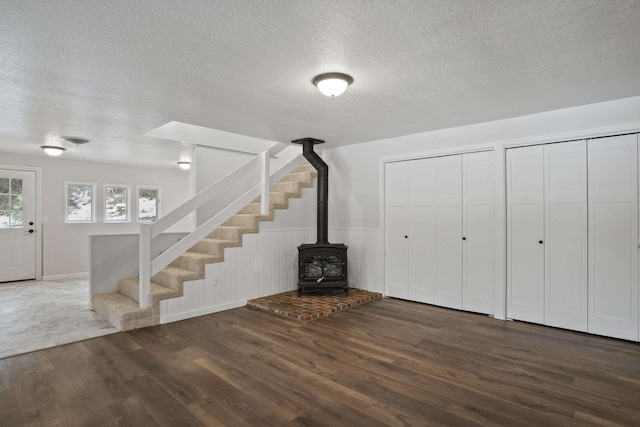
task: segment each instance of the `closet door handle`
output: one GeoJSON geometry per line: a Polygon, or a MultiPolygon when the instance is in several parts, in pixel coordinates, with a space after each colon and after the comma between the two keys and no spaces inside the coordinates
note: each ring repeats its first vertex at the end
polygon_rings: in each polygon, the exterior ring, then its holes
{"type": "Polygon", "coordinates": [[[406,240],[408,237],[408,235],[403,236],[405,237],[406,240]]]}
{"type": "Polygon", "coordinates": [[[539,244],[543,244],[543,241],[541,240],[540,239],[539,244]]]}
{"type": "Polygon", "coordinates": [[[462,237],[462,240],[466,240],[466,237],[462,237]]]}

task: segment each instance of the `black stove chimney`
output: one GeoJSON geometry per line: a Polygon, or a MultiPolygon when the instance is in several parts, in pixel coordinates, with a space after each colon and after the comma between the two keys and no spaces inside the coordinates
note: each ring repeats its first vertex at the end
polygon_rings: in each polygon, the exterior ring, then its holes
{"type": "Polygon", "coordinates": [[[313,145],[323,143],[326,141],[312,138],[304,138],[293,140],[292,143],[301,144],[303,148],[303,155],[314,167],[317,171],[318,177],[317,212],[317,244],[328,244],[328,166],[314,150],[313,145]]]}

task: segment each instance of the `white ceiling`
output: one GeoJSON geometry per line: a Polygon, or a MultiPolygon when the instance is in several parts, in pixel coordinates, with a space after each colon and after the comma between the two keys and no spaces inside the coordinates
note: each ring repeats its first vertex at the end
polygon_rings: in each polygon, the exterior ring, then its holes
{"type": "Polygon", "coordinates": [[[152,164],[174,164],[189,146],[143,135],[173,120],[268,140],[287,142],[304,136],[325,139],[330,147],[640,95],[640,1],[636,0],[403,0],[318,0],[314,1],[266,0],[1,0],[0,9],[0,151],[43,155],[39,147],[63,134],[91,138],[93,143],[77,147],[67,143],[66,157],[152,164]],[[356,80],[343,96],[333,99],[322,96],[310,82],[316,74],[335,71],[349,73],[356,80]]]}

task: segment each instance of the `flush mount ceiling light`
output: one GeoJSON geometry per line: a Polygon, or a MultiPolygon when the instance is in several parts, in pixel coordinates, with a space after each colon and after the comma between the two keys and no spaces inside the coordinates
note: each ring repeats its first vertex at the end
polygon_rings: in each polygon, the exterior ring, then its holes
{"type": "Polygon", "coordinates": [[[313,78],[313,84],[319,89],[321,93],[329,97],[335,97],[344,93],[348,86],[353,83],[353,79],[351,76],[341,73],[324,73],[313,78]]]}
{"type": "Polygon", "coordinates": [[[58,156],[62,154],[66,149],[62,147],[56,146],[45,145],[40,147],[45,151],[45,153],[51,156],[58,156]]]}
{"type": "Polygon", "coordinates": [[[191,165],[191,163],[186,161],[179,161],[181,162],[177,162],[177,163],[181,169],[186,170],[190,169],[191,165]]]}
{"type": "Polygon", "coordinates": [[[68,142],[72,143],[76,145],[80,145],[85,144],[90,142],[92,141],[86,138],[70,136],[61,136],[61,139],[68,142]]]}

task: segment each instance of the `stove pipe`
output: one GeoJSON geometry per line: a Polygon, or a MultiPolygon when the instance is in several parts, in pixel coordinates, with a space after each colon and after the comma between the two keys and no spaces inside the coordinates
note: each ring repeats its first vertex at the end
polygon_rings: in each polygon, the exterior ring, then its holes
{"type": "Polygon", "coordinates": [[[318,184],[317,203],[317,240],[316,244],[328,244],[328,166],[313,149],[313,145],[323,143],[326,141],[312,138],[302,138],[304,139],[293,140],[292,143],[301,144],[303,148],[303,155],[314,167],[317,171],[318,184]]]}

